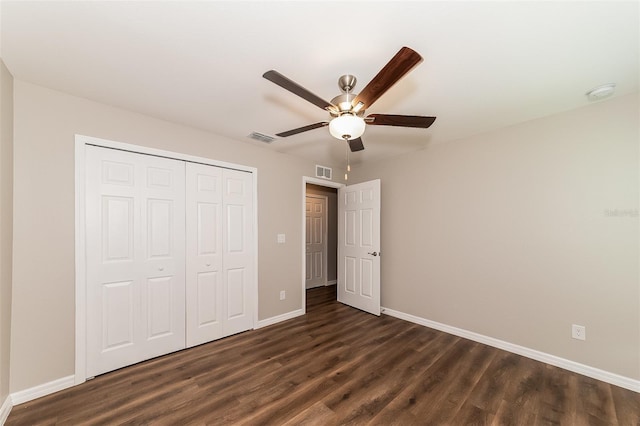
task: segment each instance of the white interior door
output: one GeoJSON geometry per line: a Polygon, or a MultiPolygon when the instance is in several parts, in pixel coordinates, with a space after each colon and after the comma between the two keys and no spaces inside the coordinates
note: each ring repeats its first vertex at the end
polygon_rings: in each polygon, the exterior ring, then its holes
{"type": "Polygon", "coordinates": [[[253,221],[253,195],[252,174],[245,172],[223,168],[222,176],[223,206],[223,276],[225,284],[223,290],[223,332],[226,336],[251,329],[253,325],[253,311],[252,286],[254,274],[253,267],[253,244],[254,236],[253,221]]]}
{"type": "Polygon", "coordinates": [[[90,377],[185,347],[185,305],[184,162],[98,147],[86,146],[86,199],[87,319],[87,376],[90,377]]]}
{"type": "Polygon", "coordinates": [[[305,230],[306,236],[305,266],[306,272],[305,287],[308,289],[326,284],[326,274],[327,266],[326,262],[327,250],[327,196],[311,195],[306,196],[305,204],[306,218],[305,230]]]}
{"type": "Polygon", "coordinates": [[[339,234],[338,247],[338,301],[351,306],[376,315],[380,315],[380,179],[352,185],[338,189],[338,230],[339,234]]]}
{"type": "Polygon", "coordinates": [[[223,257],[223,196],[222,191],[223,169],[195,163],[186,163],[186,253],[187,257],[186,270],[186,330],[187,348],[223,337],[223,300],[224,296],[223,257]]]}

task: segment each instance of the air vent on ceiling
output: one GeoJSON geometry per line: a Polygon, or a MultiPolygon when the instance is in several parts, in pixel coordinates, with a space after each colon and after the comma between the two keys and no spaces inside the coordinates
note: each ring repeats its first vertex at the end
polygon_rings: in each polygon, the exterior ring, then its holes
{"type": "Polygon", "coordinates": [[[275,137],[264,134],[257,132],[252,132],[248,137],[262,142],[269,143],[273,142],[275,139],[275,137]]]}
{"type": "Polygon", "coordinates": [[[318,165],[316,165],[316,177],[331,180],[332,178],[332,169],[324,166],[318,165]]]}

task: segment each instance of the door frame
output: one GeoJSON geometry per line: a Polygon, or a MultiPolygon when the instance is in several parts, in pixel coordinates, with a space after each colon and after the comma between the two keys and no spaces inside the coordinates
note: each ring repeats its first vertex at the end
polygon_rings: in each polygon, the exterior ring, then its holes
{"type": "Polygon", "coordinates": [[[253,329],[257,328],[258,318],[258,187],[257,168],[169,151],[75,134],[75,158],[74,162],[75,172],[75,318],[75,367],[74,384],[78,385],[86,381],[86,289],[86,252],[85,189],[86,145],[91,145],[142,154],[191,162],[247,172],[252,174],[253,196],[253,224],[254,231],[253,252],[253,288],[251,288],[253,309],[253,329]]]}
{"type": "MultiPolygon", "coordinates": [[[[324,205],[325,207],[323,213],[324,217],[323,230],[323,268],[324,286],[326,286],[328,281],[327,277],[328,271],[328,264],[327,260],[328,250],[328,210],[329,198],[327,195],[311,194],[305,194],[305,203],[307,197],[315,198],[324,200],[324,205]]],[[[305,246],[305,270],[306,268],[306,244],[305,246]]],[[[305,217],[305,236],[306,234],[306,215],[305,217]]],[[[305,290],[306,288],[306,276],[305,278],[305,290]]]]}
{"type": "Polygon", "coordinates": [[[303,315],[306,314],[306,232],[306,187],[307,183],[337,189],[347,186],[342,183],[330,181],[323,179],[305,176],[302,177],[301,196],[301,223],[302,227],[301,238],[301,287],[301,310],[303,315]]]}

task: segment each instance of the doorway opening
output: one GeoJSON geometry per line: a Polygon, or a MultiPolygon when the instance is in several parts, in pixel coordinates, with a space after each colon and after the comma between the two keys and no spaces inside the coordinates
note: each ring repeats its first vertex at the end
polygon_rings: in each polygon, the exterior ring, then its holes
{"type": "Polygon", "coordinates": [[[308,177],[303,177],[303,201],[302,205],[303,223],[302,253],[303,257],[302,286],[302,306],[305,313],[307,308],[307,290],[320,287],[335,286],[337,282],[337,271],[338,221],[338,188],[345,186],[338,183],[308,177]]]}

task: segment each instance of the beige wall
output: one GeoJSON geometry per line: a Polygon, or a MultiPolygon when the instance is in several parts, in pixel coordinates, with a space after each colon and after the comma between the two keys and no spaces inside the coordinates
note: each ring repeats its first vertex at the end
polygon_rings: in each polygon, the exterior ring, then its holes
{"type": "MultiPolygon", "coordinates": [[[[382,304],[387,307],[566,358],[640,380],[640,297],[638,265],[638,219],[637,214],[638,204],[638,97],[628,96],[456,142],[376,164],[368,164],[353,172],[354,181],[382,178],[382,304]],[[587,342],[570,339],[571,323],[587,326],[587,342]]],[[[74,133],[244,164],[258,169],[259,213],[259,318],[263,319],[300,309],[302,268],[300,198],[301,175],[313,176],[315,164],[204,132],[74,97],[16,80],[14,84],[13,289],[2,280],[1,349],[6,351],[6,294],[12,295],[10,390],[15,393],[74,373],[74,133]],[[277,233],[287,234],[286,244],[276,244],[277,233]],[[286,290],[288,300],[278,301],[279,290],[286,290]]],[[[5,227],[5,204],[12,204],[5,191],[11,191],[6,132],[6,87],[11,78],[2,67],[2,214],[3,246],[12,226],[5,227]]],[[[0,351],[0,377],[3,393],[6,386],[6,360],[0,351]]]]}
{"type": "Polygon", "coordinates": [[[259,318],[264,319],[300,309],[301,293],[302,254],[300,248],[302,224],[300,210],[303,203],[300,190],[303,175],[314,176],[315,164],[310,162],[201,131],[100,104],[15,80],[15,100],[14,265],[13,305],[11,355],[11,391],[15,392],[74,374],[74,133],[205,157],[258,168],[259,284],[259,318]],[[286,244],[277,244],[277,233],[286,233],[286,244]],[[287,300],[279,301],[279,290],[286,290],[287,300]]]}
{"type": "Polygon", "coordinates": [[[327,195],[327,216],[327,272],[327,281],[333,281],[337,280],[337,252],[338,220],[337,190],[338,189],[311,184],[306,184],[306,190],[307,194],[327,195]]]}
{"type": "Polygon", "coordinates": [[[594,104],[575,110],[428,149],[379,163],[365,165],[353,172],[354,182],[382,178],[382,306],[489,336],[635,379],[640,379],[640,319],[638,185],[639,111],[637,94],[594,104]],[[586,325],[586,341],[571,340],[571,324],[586,325]]]}
{"type": "Polygon", "coordinates": [[[12,256],[13,230],[13,77],[0,58],[0,406],[9,395],[10,383],[10,343],[11,309],[12,256]]]}

